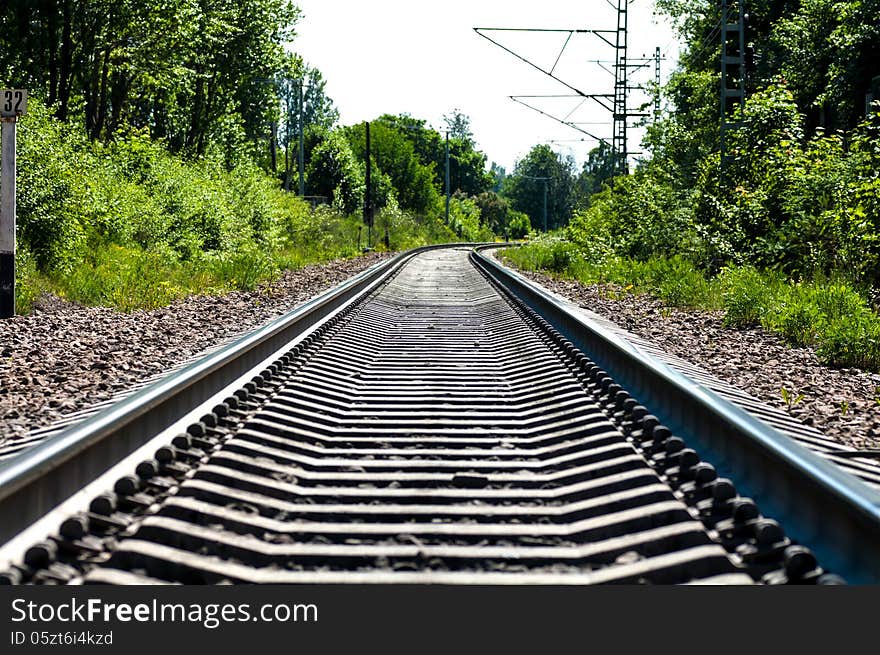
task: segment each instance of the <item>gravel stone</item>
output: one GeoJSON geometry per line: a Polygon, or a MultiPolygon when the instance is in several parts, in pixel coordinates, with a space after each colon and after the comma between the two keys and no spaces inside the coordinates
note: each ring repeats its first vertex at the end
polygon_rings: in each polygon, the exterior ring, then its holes
{"type": "Polygon", "coordinates": [[[354,259],[340,260],[286,272],[274,283],[264,285],[252,292],[232,292],[218,296],[197,295],[176,301],[167,307],[123,313],[106,307],[86,307],[46,294],[37,301],[31,314],[0,321],[0,447],[26,435],[31,430],[52,424],[65,415],[109,399],[125,390],[224,343],[277,317],[316,295],[391,255],[387,253],[371,253],[354,259]]]}
{"type": "Polygon", "coordinates": [[[736,329],[722,326],[723,312],[671,308],[652,296],[628,292],[620,286],[609,284],[584,284],[577,281],[558,279],[542,273],[519,270],[521,274],[579,305],[611,320],[632,333],[653,342],[668,352],[701,367],[718,378],[747,392],[768,405],[782,409],[840,443],[858,449],[880,449],[880,375],[855,368],[836,369],[821,364],[813,348],[792,348],[779,337],[760,328],[736,329]],[[782,388],[787,390],[792,401],[790,408],[783,398],[782,388]]]}

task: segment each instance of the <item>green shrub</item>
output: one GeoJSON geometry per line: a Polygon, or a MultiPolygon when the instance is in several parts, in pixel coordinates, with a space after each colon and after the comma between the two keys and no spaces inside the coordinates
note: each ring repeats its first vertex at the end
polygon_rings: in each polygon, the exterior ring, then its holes
{"type": "Polygon", "coordinates": [[[779,279],[771,276],[763,275],[752,266],[724,268],[718,278],[721,287],[722,305],[725,312],[723,323],[729,327],[746,327],[759,325],[762,319],[774,305],[779,279]]]}
{"type": "Polygon", "coordinates": [[[655,176],[653,170],[640,169],[631,176],[616,178],[614,189],[608,188],[590,197],[590,206],[576,214],[568,227],[567,236],[581,248],[586,256],[594,261],[600,261],[612,252],[622,257],[644,260],[654,256],[669,256],[683,253],[690,247],[695,235],[689,209],[672,187],[655,176]]]}
{"type": "Polygon", "coordinates": [[[219,281],[223,281],[231,288],[250,291],[255,289],[259,283],[277,277],[280,271],[270,254],[253,245],[248,245],[240,249],[221,252],[211,256],[208,261],[206,268],[213,277],[219,281]]]}
{"type": "Polygon", "coordinates": [[[805,302],[787,302],[778,310],[770,325],[775,324],[783,338],[790,343],[797,346],[809,346],[815,344],[818,339],[823,318],[822,314],[815,305],[805,302]]]}
{"type": "Polygon", "coordinates": [[[777,271],[762,271],[750,266],[724,268],[716,279],[709,279],[689,261],[681,257],[657,257],[642,261],[611,256],[599,264],[588,262],[574,244],[552,237],[546,237],[522,246],[502,251],[502,258],[520,269],[542,271],[588,283],[612,283],[629,291],[649,293],[663,300],[667,305],[708,309],[724,308],[723,324],[729,327],[762,327],[781,336],[795,346],[814,346],[821,361],[833,366],[853,366],[875,371],[880,369],[880,319],[856,290],[846,282],[821,279],[811,282],[792,283],[777,271]]]}
{"type": "Polygon", "coordinates": [[[17,314],[26,314],[30,312],[34,302],[44,290],[45,282],[38,272],[34,258],[26,247],[18,247],[16,253],[15,309],[17,314]]]}
{"type": "Polygon", "coordinates": [[[504,249],[501,254],[503,258],[507,259],[519,268],[526,270],[546,270],[558,275],[570,277],[575,277],[574,272],[583,262],[583,258],[578,249],[574,244],[554,236],[547,236],[516,248],[504,249]]]}
{"type": "Polygon", "coordinates": [[[710,283],[700,271],[687,261],[679,257],[675,257],[667,261],[670,263],[660,271],[655,283],[658,296],[669,305],[679,307],[698,307],[711,305],[713,301],[713,291],[710,283]]]}
{"type": "MultiPolygon", "coordinates": [[[[266,174],[247,157],[229,158],[224,144],[210,147],[204,156],[188,159],[170,153],[161,143],[152,141],[146,131],[126,129],[107,143],[89,141],[82,127],[59,123],[35,97],[21,122],[19,190],[19,283],[17,289],[19,311],[28,311],[40,291],[47,286],[80,303],[109,305],[124,310],[157,307],[189,294],[237,289],[250,290],[276,277],[281,270],[358,254],[368,239],[359,217],[338,210],[359,210],[363,192],[359,180],[360,171],[344,138],[336,138],[341,160],[334,160],[330,151],[322,161],[331,175],[334,162],[344,165],[332,199],[337,205],[314,208],[293,194],[282,191],[276,179],[266,174]]],[[[387,228],[390,248],[407,248],[457,238],[436,216],[416,218],[400,210],[392,193],[376,221],[372,245],[384,249],[384,235],[387,228]]],[[[463,221],[464,238],[489,241],[495,236],[477,221],[463,221]]]]}
{"type": "Polygon", "coordinates": [[[855,367],[876,371],[880,369],[880,322],[876,315],[863,314],[841,317],[831,321],[825,326],[817,350],[818,356],[829,365],[855,367]]]}

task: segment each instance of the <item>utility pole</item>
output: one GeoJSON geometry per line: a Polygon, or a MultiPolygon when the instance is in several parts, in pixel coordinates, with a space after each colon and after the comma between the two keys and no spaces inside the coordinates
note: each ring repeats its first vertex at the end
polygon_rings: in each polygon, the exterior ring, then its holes
{"type": "Polygon", "coordinates": [[[546,233],[548,228],[547,215],[548,188],[548,182],[545,178],[543,186],[543,222],[544,232],[546,233]]]}
{"type": "Polygon", "coordinates": [[[370,124],[368,120],[365,124],[366,148],[365,159],[366,157],[366,167],[365,182],[366,190],[364,204],[364,211],[363,220],[366,224],[368,229],[367,244],[366,249],[371,248],[372,244],[373,211],[372,200],[371,163],[370,124]]]}
{"type": "Polygon", "coordinates": [[[304,98],[304,88],[302,76],[299,80],[298,125],[299,125],[298,134],[298,163],[299,185],[299,197],[305,196],[304,181],[304,98]]]}
{"type": "Polygon", "coordinates": [[[655,122],[659,120],[661,111],[660,91],[661,81],[661,70],[660,66],[661,58],[661,51],[658,45],[655,50],[655,89],[654,112],[654,118],[655,122]]]}
{"type": "Polygon", "coordinates": [[[285,121],[285,128],[284,169],[284,182],[283,187],[284,191],[289,192],[290,190],[291,168],[290,145],[292,138],[292,132],[289,107],[288,103],[289,95],[285,93],[284,107],[286,112],[285,121]]]}
{"type": "Polygon", "coordinates": [[[628,75],[627,53],[628,35],[628,8],[629,0],[617,0],[617,25],[615,45],[615,62],[614,67],[615,77],[613,113],[613,155],[616,159],[617,164],[616,169],[619,173],[624,175],[628,174],[627,127],[628,114],[627,107],[628,75]]]}
{"type": "Polygon", "coordinates": [[[721,173],[722,177],[729,161],[727,132],[741,126],[740,122],[730,120],[730,109],[737,106],[742,109],[744,105],[745,93],[745,23],[744,0],[721,0],[721,42],[720,123],[720,143],[721,173]],[[730,22],[730,12],[735,6],[736,16],[735,22],[730,22]]]}
{"type": "Polygon", "coordinates": [[[630,118],[649,117],[649,113],[630,111],[628,107],[628,90],[636,88],[629,85],[630,72],[648,67],[660,54],[647,58],[628,59],[628,4],[634,0],[606,0],[617,12],[617,29],[570,29],[474,27],[476,33],[528,65],[567,87],[573,94],[529,95],[510,96],[511,99],[545,116],[580,132],[600,143],[607,143],[611,150],[615,165],[615,173],[620,172],[624,174],[628,173],[628,158],[632,153],[628,152],[627,133],[630,118]],[[602,65],[609,62],[598,60],[594,61],[615,78],[613,93],[586,93],[556,75],[556,69],[568,45],[575,34],[589,34],[594,35],[615,51],[614,70],[602,65]],[[521,98],[546,98],[571,97],[594,101],[610,113],[613,119],[611,143],[580,127],[585,124],[568,120],[573,111],[564,118],[560,118],[524,102],[521,98]],[[567,35],[552,67],[548,68],[513,50],[489,35],[507,32],[561,33],[567,35]]]}
{"type": "Polygon", "coordinates": [[[270,161],[273,174],[277,172],[277,138],[278,126],[277,122],[273,120],[271,124],[270,149],[270,161]]]}
{"type": "Polygon", "coordinates": [[[17,118],[27,112],[27,91],[20,89],[0,89],[0,121],[2,121],[0,140],[0,148],[2,148],[0,168],[0,318],[9,318],[15,315],[15,265],[16,243],[16,126],[17,118]]]}
{"type": "Polygon", "coordinates": [[[449,223],[450,197],[450,170],[449,147],[449,130],[446,130],[445,137],[445,190],[446,194],[445,203],[445,221],[448,226],[449,223]]]}

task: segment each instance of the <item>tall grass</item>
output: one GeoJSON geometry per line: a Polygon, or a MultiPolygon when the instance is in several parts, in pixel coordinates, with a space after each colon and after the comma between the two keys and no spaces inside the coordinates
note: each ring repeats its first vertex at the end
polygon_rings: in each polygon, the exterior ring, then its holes
{"type": "Polygon", "coordinates": [[[504,250],[501,256],[519,269],[546,272],[559,277],[573,279],[592,284],[615,284],[627,291],[649,293],[663,300],[671,306],[688,307],[719,308],[720,303],[718,288],[705,278],[702,273],[682,257],[662,258],[657,257],[642,261],[607,254],[597,258],[586,254],[574,244],[563,239],[551,237],[537,240],[517,248],[504,250]]]}
{"type": "Polygon", "coordinates": [[[880,319],[857,290],[843,280],[822,278],[794,283],[775,271],[762,271],[750,266],[724,268],[716,277],[709,277],[682,257],[656,258],[642,261],[612,256],[598,258],[587,256],[573,244],[562,239],[545,238],[520,247],[503,251],[501,257],[520,269],[546,272],[554,276],[576,280],[589,284],[614,284],[626,291],[648,293],[672,306],[724,311],[723,324],[731,328],[761,327],[782,337],[792,345],[814,347],[819,358],[828,365],[880,371],[880,319]]]}

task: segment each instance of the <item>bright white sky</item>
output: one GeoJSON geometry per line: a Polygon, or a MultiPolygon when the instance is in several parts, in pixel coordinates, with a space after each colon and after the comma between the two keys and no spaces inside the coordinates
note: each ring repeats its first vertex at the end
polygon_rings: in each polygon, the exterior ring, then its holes
{"type": "MultiPolygon", "coordinates": [[[[442,116],[457,108],[469,116],[478,147],[507,170],[535,144],[549,142],[557,151],[574,154],[579,166],[597,142],[508,98],[512,95],[573,93],[563,86],[475,33],[473,27],[518,27],[568,29],[616,29],[616,11],[607,0],[455,0],[433,3],[403,0],[295,0],[303,12],[292,47],[311,65],[321,69],[327,81],[327,92],[339,109],[341,124],[352,124],[384,114],[407,113],[438,128],[443,126],[442,116]]],[[[584,93],[613,93],[613,75],[590,60],[604,60],[610,72],[615,50],[592,34],[574,34],[555,68],[555,74],[584,93]]],[[[653,0],[633,0],[629,12],[629,58],[652,57],[658,45],[667,59],[660,64],[664,81],[676,61],[678,46],[670,26],[654,13],[653,0]]],[[[574,97],[522,99],[554,116],[581,123],[584,130],[611,140],[611,114],[592,100],[574,97]]],[[[494,33],[488,35],[546,69],[551,69],[568,34],[559,33],[494,33]]],[[[645,68],[630,74],[633,85],[654,80],[653,59],[645,68]]],[[[630,129],[630,151],[638,150],[641,130],[630,129]]],[[[631,93],[631,111],[646,99],[644,94],[631,93]]]]}

